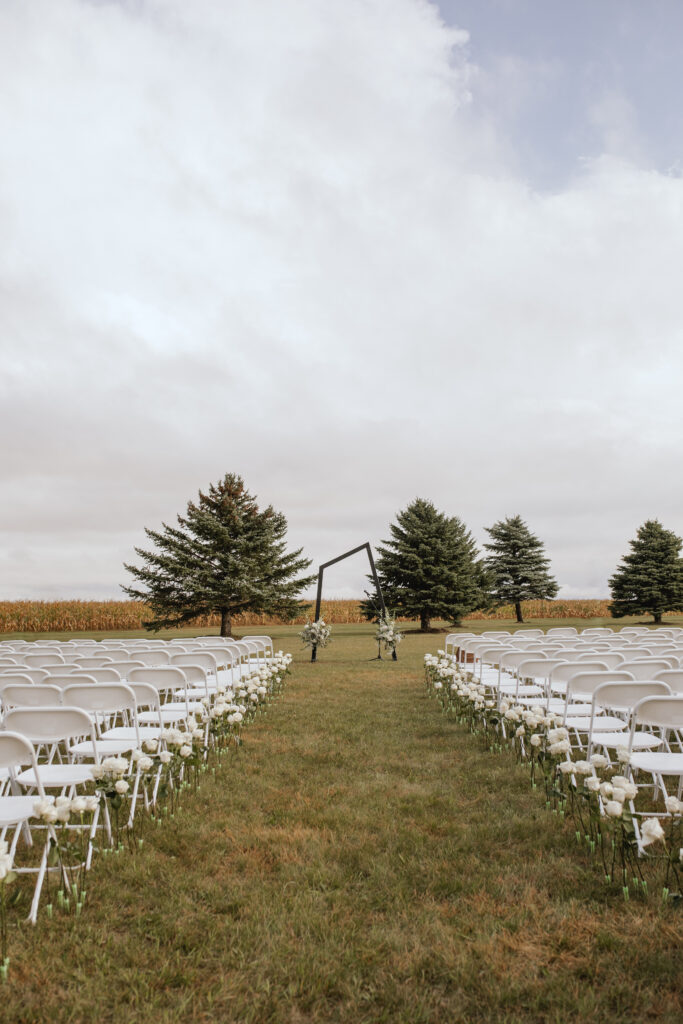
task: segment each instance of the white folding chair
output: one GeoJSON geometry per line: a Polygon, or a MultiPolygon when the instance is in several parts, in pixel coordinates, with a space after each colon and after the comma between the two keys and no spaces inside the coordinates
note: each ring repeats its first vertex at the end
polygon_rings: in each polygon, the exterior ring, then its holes
{"type": "Polygon", "coordinates": [[[683,696],[679,695],[647,697],[637,703],[633,711],[629,743],[630,765],[632,770],[649,773],[653,779],[655,799],[659,789],[666,798],[667,792],[664,779],[669,776],[678,778],[677,796],[680,800],[683,789],[683,744],[680,737],[683,732],[683,696]],[[639,752],[633,749],[633,740],[639,725],[660,730],[665,750],[639,752]]]}

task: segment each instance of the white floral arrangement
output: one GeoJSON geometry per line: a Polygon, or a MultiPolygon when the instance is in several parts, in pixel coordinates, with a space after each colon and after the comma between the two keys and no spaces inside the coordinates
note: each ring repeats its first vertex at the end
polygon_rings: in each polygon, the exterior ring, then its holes
{"type": "Polygon", "coordinates": [[[386,651],[394,652],[404,636],[396,625],[396,618],[391,616],[388,612],[385,612],[379,616],[377,630],[375,635],[375,639],[379,644],[383,645],[386,651]]]}
{"type": "Polygon", "coordinates": [[[322,618],[312,622],[308,620],[299,635],[305,647],[318,647],[322,648],[326,647],[331,640],[331,629],[322,618]]]}

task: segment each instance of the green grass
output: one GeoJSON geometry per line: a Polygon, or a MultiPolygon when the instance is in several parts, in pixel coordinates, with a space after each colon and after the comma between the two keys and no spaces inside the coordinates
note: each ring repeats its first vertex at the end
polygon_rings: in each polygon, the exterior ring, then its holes
{"type": "Polygon", "coordinates": [[[333,642],[312,666],[290,628],[272,628],[278,643],[298,654],[285,695],[245,733],[245,745],[226,760],[215,780],[206,775],[198,795],[185,794],[181,812],[149,837],[141,853],[100,858],[88,879],[88,902],[81,919],[57,918],[12,930],[10,979],[2,991],[2,1021],[288,1022],[401,1022],[605,1022],[681,1021],[682,1006],[681,917],[673,910],[635,901],[627,905],[605,888],[598,872],[529,787],[526,773],[507,756],[484,755],[477,740],[449,721],[423,690],[421,656],[441,644],[438,636],[406,635],[398,663],[373,661],[372,626],[335,626],[333,642]]]}

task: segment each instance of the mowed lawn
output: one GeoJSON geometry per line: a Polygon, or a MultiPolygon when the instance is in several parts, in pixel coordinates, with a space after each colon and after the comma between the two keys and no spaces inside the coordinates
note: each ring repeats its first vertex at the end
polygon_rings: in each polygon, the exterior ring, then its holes
{"type": "MultiPolygon", "coordinates": [[[[1,1021],[288,1022],[552,1022],[679,1022],[683,1017],[682,913],[656,902],[629,902],[605,888],[601,875],[542,801],[511,756],[482,754],[478,741],[445,717],[424,691],[421,656],[443,644],[443,637],[409,633],[401,646],[398,663],[370,661],[376,651],[369,626],[338,626],[331,645],[312,666],[293,629],[272,627],[276,645],[295,652],[294,673],[282,698],[246,731],[244,747],[231,753],[215,776],[205,775],[198,794],[185,793],[180,814],[150,835],[140,853],[100,856],[88,880],[88,900],[81,919],[40,916],[37,927],[12,928],[10,978],[1,991],[1,1021]]],[[[479,628],[502,628],[499,623],[476,623],[479,628]]]]}

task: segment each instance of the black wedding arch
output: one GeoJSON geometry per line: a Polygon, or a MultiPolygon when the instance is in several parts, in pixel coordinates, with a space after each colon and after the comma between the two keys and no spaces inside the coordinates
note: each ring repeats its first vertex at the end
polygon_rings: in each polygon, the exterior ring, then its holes
{"type": "MultiPolygon", "coordinates": [[[[368,555],[371,571],[381,609],[382,615],[386,616],[386,608],[370,544],[366,543],[348,551],[324,563],[319,566],[315,614],[314,621],[318,621],[320,614],[324,570],[337,563],[361,551],[366,550],[368,555]]],[[[317,646],[313,645],[311,655],[311,661],[315,662],[317,658],[317,646]]],[[[392,657],[396,658],[395,650],[392,657]]]]}

